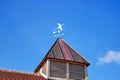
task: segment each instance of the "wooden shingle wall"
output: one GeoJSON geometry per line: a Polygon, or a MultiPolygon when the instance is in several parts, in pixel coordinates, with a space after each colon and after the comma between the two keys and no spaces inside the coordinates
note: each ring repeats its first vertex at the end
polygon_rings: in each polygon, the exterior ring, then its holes
{"type": "Polygon", "coordinates": [[[73,64],[69,64],[69,71],[70,79],[85,79],[85,67],[80,65],[73,64]]]}
{"type": "Polygon", "coordinates": [[[50,61],[50,77],[57,77],[62,78],[66,78],[66,63],[62,62],[50,61]]]}
{"type": "Polygon", "coordinates": [[[62,79],[69,80],[67,79],[72,80],[85,80],[86,74],[85,68],[87,68],[83,65],[70,63],[63,62],[61,61],[62,62],[56,61],[51,60],[50,63],[50,79],[54,79],[59,80],[57,79],[64,80],[62,79]]]}

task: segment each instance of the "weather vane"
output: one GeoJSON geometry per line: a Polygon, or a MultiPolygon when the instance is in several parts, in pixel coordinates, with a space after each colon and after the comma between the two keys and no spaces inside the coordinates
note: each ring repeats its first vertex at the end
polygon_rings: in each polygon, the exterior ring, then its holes
{"type": "Polygon", "coordinates": [[[57,25],[58,25],[56,29],[54,29],[53,33],[54,37],[60,37],[64,35],[63,30],[63,26],[62,28],[63,24],[57,23],[57,25]]]}

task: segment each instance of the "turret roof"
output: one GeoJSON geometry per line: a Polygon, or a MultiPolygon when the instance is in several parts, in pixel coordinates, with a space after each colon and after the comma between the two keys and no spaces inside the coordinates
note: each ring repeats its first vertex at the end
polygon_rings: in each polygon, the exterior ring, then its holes
{"type": "Polygon", "coordinates": [[[38,69],[43,63],[46,59],[51,59],[60,60],[74,62],[84,64],[88,66],[91,64],[78,53],[72,48],[71,47],[71,46],[66,43],[62,38],[58,38],[48,52],[41,63],[39,64],[35,71],[35,72],[39,70],[38,69]]]}

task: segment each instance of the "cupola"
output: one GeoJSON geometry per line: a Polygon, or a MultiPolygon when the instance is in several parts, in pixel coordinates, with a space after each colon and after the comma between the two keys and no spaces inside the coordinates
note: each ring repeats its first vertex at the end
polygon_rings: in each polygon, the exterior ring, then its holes
{"type": "Polygon", "coordinates": [[[58,38],[50,49],[46,55],[43,59],[42,61],[37,67],[34,72],[35,73],[39,74],[45,77],[46,79],[51,80],[88,80],[87,69],[87,67],[91,64],[78,53],[72,48],[71,47],[71,46],[66,43],[62,38],[58,38]]]}

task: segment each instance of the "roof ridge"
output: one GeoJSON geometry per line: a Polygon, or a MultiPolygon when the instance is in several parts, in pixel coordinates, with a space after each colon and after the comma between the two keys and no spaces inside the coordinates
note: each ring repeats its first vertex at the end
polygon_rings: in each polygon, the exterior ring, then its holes
{"type": "MultiPolygon", "coordinates": [[[[77,54],[80,55],[82,59],[84,59],[88,63],[88,65],[90,65],[90,63],[82,56],[80,54],[82,54],[77,51],[68,43],[65,40],[62,39],[64,43],[67,45],[71,53],[70,47],[72,50],[75,51],[77,55],[77,54]]],[[[71,54],[73,56],[73,54],[71,54]]],[[[73,58],[75,58],[73,57],[73,58]]],[[[83,61],[83,60],[82,61],[83,61]]]]}
{"type": "MultiPolygon", "coordinates": [[[[76,54],[80,55],[82,53],[80,53],[73,48],[69,43],[67,43],[64,41],[67,46],[69,46],[69,48],[73,49],[76,53],[76,54]]],[[[81,58],[82,58],[88,62],[82,55],[81,58]]]]}
{"type": "Polygon", "coordinates": [[[24,74],[33,75],[40,76],[40,75],[33,73],[23,72],[12,70],[10,70],[0,69],[0,71],[5,72],[16,73],[20,74],[24,74]]]}

